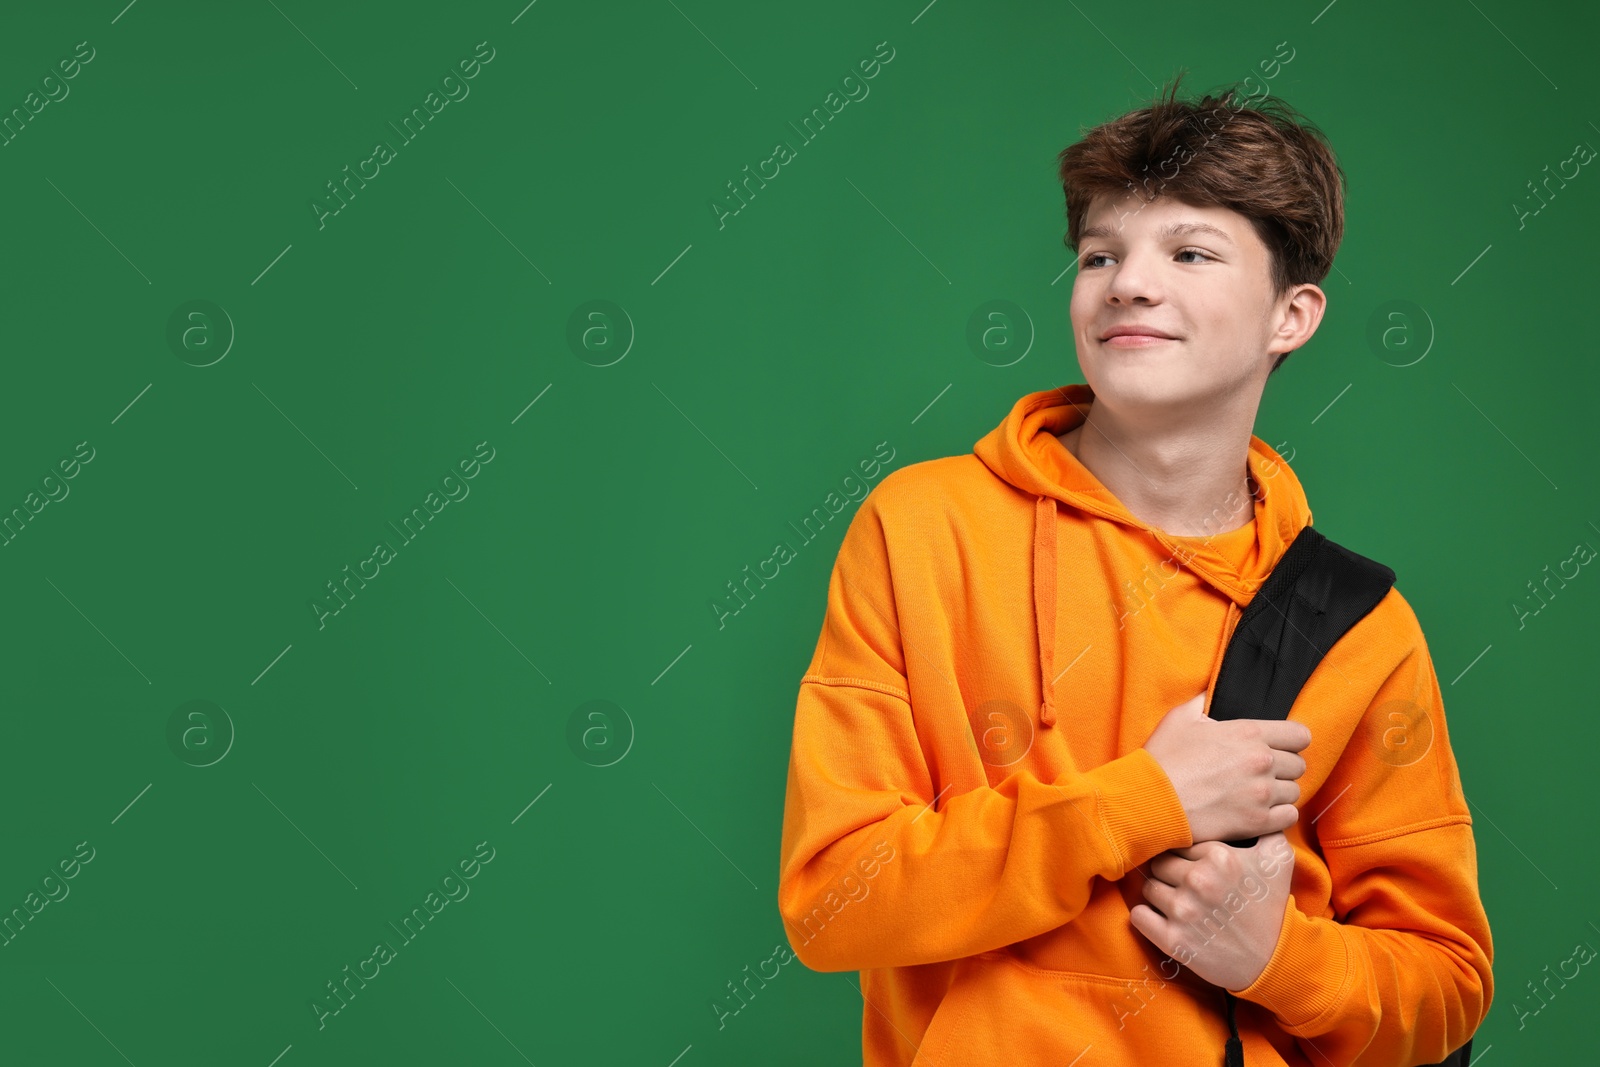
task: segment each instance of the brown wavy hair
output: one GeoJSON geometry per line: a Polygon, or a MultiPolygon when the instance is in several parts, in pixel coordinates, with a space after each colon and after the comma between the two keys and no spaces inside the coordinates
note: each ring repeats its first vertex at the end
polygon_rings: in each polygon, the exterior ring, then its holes
{"type": "MultiPolygon", "coordinates": [[[[1147,202],[1161,195],[1198,206],[1222,206],[1248,217],[1268,250],[1274,300],[1299,283],[1320,284],[1327,275],[1343,236],[1344,174],[1322,132],[1281,99],[1265,94],[1250,96],[1237,82],[1190,102],[1177,99],[1181,72],[1151,105],[1091,128],[1057,156],[1069,227],[1063,242],[1076,253],[1090,203],[1100,194],[1114,199],[1131,191],[1147,202]]],[[[1271,369],[1274,373],[1292,353],[1283,353],[1271,369]]]]}

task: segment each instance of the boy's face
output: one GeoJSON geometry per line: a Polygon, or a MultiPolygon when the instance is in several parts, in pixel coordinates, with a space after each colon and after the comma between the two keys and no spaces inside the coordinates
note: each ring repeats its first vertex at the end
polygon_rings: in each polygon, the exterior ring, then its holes
{"type": "Polygon", "coordinates": [[[1070,307],[1079,365],[1096,396],[1116,408],[1153,411],[1235,397],[1252,390],[1257,403],[1276,356],[1304,344],[1320,319],[1323,297],[1316,285],[1293,286],[1279,301],[1272,300],[1268,251],[1245,216],[1226,208],[1193,206],[1164,196],[1146,202],[1130,191],[1118,199],[1096,196],[1085,219],[1070,307]],[[1119,326],[1146,327],[1170,335],[1170,339],[1139,337],[1105,338],[1108,331],[1119,326]],[[1166,233],[1169,228],[1193,225],[1215,228],[1166,233]]]}

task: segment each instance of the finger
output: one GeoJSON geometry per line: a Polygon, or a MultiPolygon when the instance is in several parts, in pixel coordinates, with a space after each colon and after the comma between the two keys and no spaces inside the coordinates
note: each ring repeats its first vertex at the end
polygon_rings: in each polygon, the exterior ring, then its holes
{"type": "Polygon", "coordinates": [[[1222,843],[1214,841],[1201,841],[1183,848],[1169,850],[1162,855],[1170,857],[1171,861],[1163,865],[1163,880],[1173,885],[1178,885],[1180,878],[1184,875],[1186,865],[1202,861],[1213,851],[1213,847],[1222,843]]]}
{"type": "Polygon", "coordinates": [[[1149,870],[1151,875],[1168,885],[1175,886],[1179,885],[1189,866],[1203,858],[1218,842],[1199,842],[1187,847],[1167,850],[1159,854],[1149,862],[1149,870]]]}
{"type": "Polygon", "coordinates": [[[1307,768],[1307,761],[1296,753],[1274,749],[1274,762],[1273,773],[1276,778],[1290,780],[1300,778],[1305,772],[1307,768]]]}
{"type": "Polygon", "coordinates": [[[1158,855],[1148,862],[1148,868],[1147,881],[1157,881],[1176,886],[1176,874],[1181,868],[1179,859],[1176,854],[1176,850],[1169,850],[1158,855]]]}
{"type": "Polygon", "coordinates": [[[1285,828],[1298,822],[1299,809],[1292,804],[1275,805],[1269,812],[1270,823],[1285,828]]]}
{"type": "Polygon", "coordinates": [[[1280,721],[1265,721],[1261,722],[1262,738],[1275,749],[1293,752],[1298,752],[1308,747],[1312,739],[1309,727],[1302,723],[1286,720],[1280,721]]]}
{"type": "Polygon", "coordinates": [[[1274,805],[1295,804],[1300,800],[1302,791],[1298,781],[1291,779],[1275,779],[1272,784],[1270,794],[1271,800],[1274,805]]]}
{"type": "Polygon", "coordinates": [[[1179,891],[1176,887],[1160,881],[1152,880],[1147,882],[1143,888],[1143,894],[1148,904],[1135,905],[1135,907],[1144,907],[1157,912],[1165,918],[1171,916],[1173,905],[1179,891]]]}
{"type": "Polygon", "coordinates": [[[1170,954],[1170,937],[1167,920],[1147,905],[1139,904],[1130,909],[1130,921],[1134,928],[1161,950],[1170,954]]]}

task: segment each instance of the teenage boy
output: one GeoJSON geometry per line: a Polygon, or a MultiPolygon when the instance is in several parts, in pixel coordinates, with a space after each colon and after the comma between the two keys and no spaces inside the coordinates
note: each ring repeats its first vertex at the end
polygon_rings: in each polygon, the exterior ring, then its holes
{"type": "Polygon", "coordinates": [[[1095,128],[1059,156],[1072,247],[1078,257],[1069,313],[1084,382],[1024,395],[971,453],[910,464],[878,483],[849,524],[831,576],[822,631],[798,693],[781,844],[779,906],[794,953],[815,971],[862,971],[864,1064],[952,1067],[1093,1064],[1219,1063],[1234,1017],[1246,1064],[1435,1064],[1461,1048],[1489,1011],[1493,946],[1477,883],[1475,842],[1434,667],[1416,615],[1396,588],[1328,650],[1285,721],[1212,718],[1209,703],[1225,647],[1244,609],[1313,514],[1293,470],[1251,430],[1268,377],[1315,333],[1327,301],[1321,288],[1343,234],[1343,175],[1321,134],[1279,100],[1224,94],[1179,102],[1176,82],[1164,99],[1095,128]]]}

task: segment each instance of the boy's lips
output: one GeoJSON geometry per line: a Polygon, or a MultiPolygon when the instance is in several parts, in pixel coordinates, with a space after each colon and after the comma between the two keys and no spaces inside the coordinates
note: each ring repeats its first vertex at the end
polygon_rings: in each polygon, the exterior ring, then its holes
{"type": "Polygon", "coordinates": [[[1175,339],[1172,335],[1152,326],[1129,324],[1125,324],[1112,327],[1101,336],[1102,341],[1110,340],[1120,336],[1141,336],[1152,337],[1156,339],[1175,339]]]}
{"type": "Polygon", "coordinates": [[[1145,334],[1127,333],[1112,336],[1102,341],[1104,345],[1120,348],[1132,348],[1147,347],[1176,340],[1175,338],[1145,334]]]}

